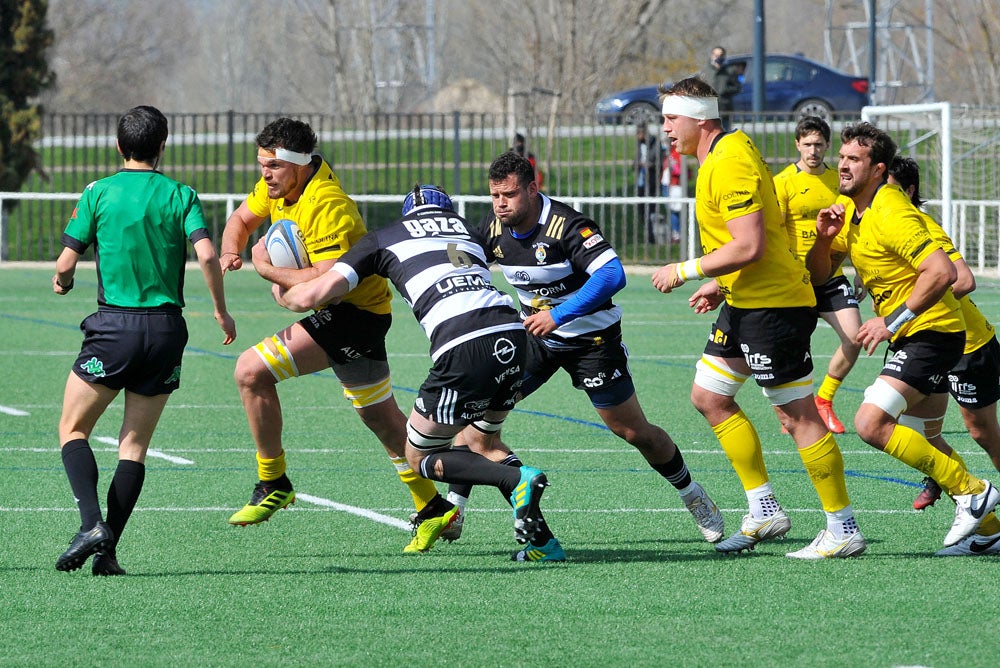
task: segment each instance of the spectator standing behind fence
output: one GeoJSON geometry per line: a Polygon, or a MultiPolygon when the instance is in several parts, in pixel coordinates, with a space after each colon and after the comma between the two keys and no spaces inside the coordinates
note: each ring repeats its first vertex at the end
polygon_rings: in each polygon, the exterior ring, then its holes
{"type": "MultiPolygon", "coordinates": [[[[636,197],[649,197],[654,195],[656,191],[656,185],[659,181],[658,173],[660,164],[659,151],[659,143],[656,138],[648,133],[645,124],[639,124],[636,129],[636,150],[633,162],[633,168],[635,172],[636,197]]],[[[656,209],[644,201],[638,204],[637,215],[639,223],[647,228],[647,241],[652,244],[656,243],[654,228],[655,224],[650,213],[656,209]]]]}
{"type": "Polygon", "coordinates": [[[740,92],[742,88],[740,71],[726,61],[727,50],[721,46],[715,46],[711,52],[709,66],[702,78],[714,88],[718,95],[718,102],[719,110],[724,127],[728,127],[734,108],[733,97],[740,92]]]}
{"type": "Polygon", "coordinates": [[[81,518],[81,527],[55,565],[59,571],[78,570],[93,553],[92,574],[99,576],[126,575],[117,561],[116,547],[140,494],[145,476],[144,460],[156,426],[171,393],[179,388],[182,358],[189,334],[182,313],[184,276],[188,242],[192,244],[211,297],[215,318],[225,335],[224,346],[236,339],[235,323],[227,310],[219,262],[196,191],[156,171],[168,134],[167,118],[152,106],[138,106],[123,114],[117,129],[117,148],[123,159],[123,170],[90,184],[83,193],[62,236],[63,249],[57,261],[52,290],[62,296],[72,290],[77,263],[88,247],[93,246],[98,259],[98,310],[80,323],[85,337],[65,387],[59,433],[62,460],[81,518]],[[103,521],[97,489],[99,470],[88,440],[99,418],[124,388],[126,397],[119,441],[119,460],[107,493],[107,521],[103,521]]]}
{"type": "Polygon", "coordinates": [[[512,148],[518,155],[526,157],[534,170],[535,178],[535,182],[539,191],[543,190],[544,180],[544,175],[542,171],[538,166],[536,156],[531,152],[526,152],[525,138],[522,134],[517,133],[514,138],[514,142],[512,148]]]}
{"type": "Polygon", "coordinates": [[[681,180],[682,159],[676,148],[675,143],[668,138],[669,148],[662,148],[663,155],[660,182],[661,186],[661,195],[672,200],[668,205],[670,215],[671,243],[678,243],[681,239],[681,212],[683,208],[683,204],[677,200],[684,196],[681,180]]]}

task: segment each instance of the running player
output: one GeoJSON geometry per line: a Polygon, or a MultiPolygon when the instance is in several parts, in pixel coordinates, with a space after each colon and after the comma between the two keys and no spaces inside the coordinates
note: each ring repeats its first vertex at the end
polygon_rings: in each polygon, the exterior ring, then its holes
{"type": "MultiPolygon", "coordinates": [[[[446,508],[432,483],[414,473],[405,460],[406,420],[393,397],[384,339],[391,323],[390,306],[392,295],[384,278],[373,276],[360,283],[341,303],[318,307],[316,312],[244,351],[237,360],[235,377],[257,452],[258,479],[248,503],[229,518],[230,524],[244,526],[269,520],[274,513],[295,501],[293,486],[286,473],[286,455],[282,443],[282,415],[277,383],[332,367],[361,420],[379,438],[403,482],[409,487],[417,512],[428,511],[439,515],[446,508]]],[[[262,176],[250,194],[228,219],[221,244],[221,265],[224,272],[242,268],[241,252],[253,232],[266,220],[291,219],[301,229],[312,266],[304,269],[277,268],[269,264],[257,270],[264,278],[285,288],[323,273],[367,232],[355,202],[346,195],[329,164],[314,152],[318,138],[307,123],[281,117],[267,125],[256,138],[257,156],[262,176]]]]}
{"type": "MultiPolygon", "coordinates": [[[[829,125],[823,119],[813,116],[806,116],[797,123],[795,131],[795,144],[800,156],[798,161],[788,166],[774,177],[774,183],[792,250],[803,262],[816,237],[816,219],[818,212],[832,204],[837,199],[839,182],[837,171],[827,166],[823,160],[830,146],[831,132],[829,125]]],[[[822,285],[814,286],[819,315],[835,330],[841,342],[829,362],[827,372],[819,388],[815,399],[818,411],[830,431],[836,434],[845,434],[845,427],[833,410],[833,400],[844,379],[853,367],[861,349],[856,340],[861,321],[855,290],[845,276],[842,268],[838,267],[833,277],[822,285]]]]}
{"type": "MultiPolygon", "coordinates": [[[[955,265],[958,276],[951,289],[961,306],[966,325],[965,350],[959,364],[949,373],[949,390],[958,405],[969,434],[989,455],[994,466],[1000,471],[1000,426],[997,419],[997,401],[1000,397],[1000,349],[993,326],[969,297],[976,287],[975,278],[967,264],[942,227],[921,209],[921,213],[932,239],[941,246],[955,265]]],[[[977,556],[1000,553],[1000,522],[992,512],[984,520],[975,533],[956,544],[938,552],[938,556],[977,556]]],[[[888,182],[900,186],[919,210],[923,204],[919,189],[919,167],[914,159],[895,156],[890,167],[888,182]]],[[[942,434],[944,415],[912,416],[908,410],[899,420],[922,432],[933,445],[952,458],[962,459],[945,441],[942,434]]],[[[925,486],[912,504],[919,511],[931,505],[941,496],[941,488],[931,477],[924,477],[925,486]]]]}
{"type": "Polygon", "coordinates": [[[653,275],[653,285],[666,294],[687,281],[715,278],[696,290],[689,301],[698,314],[722,306],[698,365],[690,398],[711,426],[742,483],[750,507],[739,532],[716,545],[719,552],[740,552],[768,539],[784,537],[792,525],[775,496],[764,461],[759,435],[734,398],[751,374],[793,439],[826,514],[826,526],[809,545],[786,556],[814,560],[860,555],[868,546],[856,522],[847,492],[842,455],[834,437],[818,414],[813,395],[810,337],[816,326],[815,294],[807,270],[789,246],[770,171],[750,138],[743,131],[723,131],[716,92],[700,78],[688,78],[660,91],[664,118],[663,128],[682,154],[697,156],[699,163],[695,206],[701,234],[703,256],[661,268],[653,275]]]}
{"type": "MultiPolygon", "coordinates": [[[[527,556],[534,551],[543,550],[547,561],[565,561],[565,551],[546,525],[537,504],[548,479],[540,470],[522,465],[516,468],[496,463],[476,453],[449,449],[454,437],[466,427],[486,433],[497,432],[514,404],[525,362],[526,336],[510,297],[493,287],[483,247],[477,234],[455,211],[449,196],[437,186],[416,186],[403,202],[403,218],[364,237],[326,273],[285,290],[275,284],[274,294],[279,303],[298,312],[327,303],[336,303],[369,275],[388,277],[406,301],[431,342],[432,370],[420,389],[408,422],[407,458],[412,468],[427,478],[450,483],[492,485],[501,490],[514,509],[516,538],[530,545],[512,555],[516,561],[540,561],[527,556]]],[[[450,506],[440,517],[419,518],[415,537],[405,552],[426,552],[458,515],[458,507],[450,506]]],[[[255,266],[268,264],[263,242],[253,248],[255,266]]]]}
{"type": "MultiPolygon", "coordinates": [[[[531,166],[526,159],[513,152],[503,153],[492,162],[488,176],[493,209],[479,227],[486,240],[487,258],[500,265],[509,284],[516,290],[528,336],[529,353],[520,397],[530,395],[562,368],[568,373],[575,388],[584,391],[604,423],[615,435],[637,448],[651,468],[675,488],[706,541],[715,542],[723,538],[724,522],[721,513],[700,484],[694,481],[679,448],[662,428],[648,421],[639,402],[627,361],[627,351],[622,341],[621,310],[611,299],[625,284],[625,273],[615,252],[594,221],[565,204],[540,193],[531,177],[531,166]]],[[[447,499],[464,507],[470,490],[451,486],[447,499]]],[[[519,461],[503,444],[493,442],[491,453],[504,452],[507,464],[519,461]]],[[[472,447],[480,452],[486,445],[473,443],[472,447]]],[[[454,532],[445,535],[446,540],[457,536],[454,532]]]]}
{"type": "Polygon", "coordinates": [[[858,434],[864,441],[934,479],[956,502],[955,519],[943,542],[949,548],[973,534],[1000,499],[1000,492],[988,481],[972,476],[959,458],[953,458],[934,447],[924,435],[928,427],[913,429],[914,421],[901,419],[902,414],[940,420],[946,410],[948,374],[962,359],[966,336],[962,309],[950,289],[958,274],[946,252],[931,238],[926,222],[904,192],[897,186],[886,183],[896,146],[887,133],[868,123],[858,123],[842,130],[839,156],[840,196],[835,204],[818,214],[816,243],[808,255],[808,265],[816,283],[825,282],[839,262],[849,257],[871,297],[876,316],[862,324],[858,340],[870,356],[882,341],[889,341],[889,353],[878,378],[868,389],[854,420],[858,434]]]}

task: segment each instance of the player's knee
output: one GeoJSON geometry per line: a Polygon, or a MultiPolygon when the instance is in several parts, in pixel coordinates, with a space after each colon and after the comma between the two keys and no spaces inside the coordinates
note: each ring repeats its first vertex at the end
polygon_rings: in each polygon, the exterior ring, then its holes
{"type": "Polygon", "coordinates": [[[865,442],[877,448],[883,449],[896,425],[896,420],[881,408],[873,404],[863,403],[855,416],[854,425],[859,437],[865,442]]]}

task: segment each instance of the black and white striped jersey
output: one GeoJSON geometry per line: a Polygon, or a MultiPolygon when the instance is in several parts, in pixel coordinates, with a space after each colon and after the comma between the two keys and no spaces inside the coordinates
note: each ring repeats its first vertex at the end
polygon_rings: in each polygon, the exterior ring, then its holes
{"type": "Polygon", "coordinates": [[[420,207],[385,228],[370,232],[341,257],[332,269],[345,276],[352,288],[365,277],[375,274],[389,279],[410,307],[431,343],[431,357],[434,361],[445,352],[466,341],[495,332],[522,328],[512,298],[492,285],[490,271],[480,236],[465,220],[453,212],[435,208],[420,207]]]}
{"type": "MultiPolygon", "coordinates": [[[[487,259],[500,265],[507,281],[517,293],[522,313],[525,317],[541,310],[554,308],[574,295],[586,282],[591,274],[616,257],[616,252],[604,237],[595,222],[564,203],[540,194],[542,207],[537,227],[528,237],[519,240],[491,213],[482,222],[480,230],[485,238],[487,259]]],[[[606,336],[608,328],[620,329],[621,309],[609,299],[586,314],[563,324],[545,339],[554,344],[580,337],[606,336]]]]}

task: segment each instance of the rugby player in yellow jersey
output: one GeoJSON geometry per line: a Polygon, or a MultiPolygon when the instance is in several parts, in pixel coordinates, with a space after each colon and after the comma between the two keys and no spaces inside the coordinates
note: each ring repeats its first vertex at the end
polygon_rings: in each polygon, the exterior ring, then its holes
{"type": "Polygon", "coordinates": [[[664,118],[663,129],[682,154],[698,156],[699,164],[695,205],[704,255],[683,263],[665,265],[654,273],[653,285],[666,294],[685,282],[714,276],[714,280],[696,289],[689,302],[699,314],[722,306],[697,369],[691,395],[693,405],[707,419],[743,485],[750,506],[739,532],[717,544],[719,552],[736,552],[753,547],[762,540],[784,537],[791,523],[776,499],[764,462],[759,435],[734,398],[751,374],[790,433],[826,513],[826,526],[809,545],[786,556],[805,560],[856,556],[867,548],[855,519],[846,488],[843,460],[836,441],[818,414],[813,395],[810,338],[816,324],[815,297],[805,265],[790,251],[770,172],[749,136],[740,131],[723,132],[715,90],[699,78],[688,78],[660,91],[664,118]]]}
{"type": "MultiPolygon", "coordinates": [[[[795,131],[795,144],[800,156],[798,161],[788,166],[774,177],[774,183],[792,250],[803,262],[816,237],[816,218],[819,211],[833,203],[837,199],[839,179],[836,170],[828,167],[823,161],[830,146],[831,132],[829,125],[823,119],[813,116],[806,116],[797,123],[795,131]]],[[[859,355],[860,347],[856,341],[861,322],[858,300],[853,287],[844,275],[842,268],[838,267],[831,279],[822,285],[814,285],[819,315],[836,331],[841,344],[833,354],[815,400],[818,411],[829,429],[836,434],[845,434],[845,427],[833,410],[833,400],[844,379],[853,367],[859,355]]]]}
{"type": "Polygon", "coordinates": [[[990,482],[970,475],[963,462],[941,452],[928,441],[922,429],[916,430],[899,417],[903,413],[942,416],[946,409],[948,374],[962,358],[965,342],[965,323],[959,303],[949,289],[958,275],[950,258],[932,238],[916,207],[899,187],[887,183],[888,168],[897,148],[887,133],[868,123],[859,123],[842,130],[838,165],[841,195],[836,203],[818,213],[816,242],[806,258],[815,283],[824,283],[838,264],[848,255],[871,297],[876,316],[862,324],[858,340],[870,356],[882,341],[889,341],[889,353],[879,376],[868,389],[854,420],[857,433],[864,441],[934,479],[956,502],[955,519],[943,542],[949,548],[974,533],[1000,498],[1000,492],[990,482]]]}
{"type": "MultiPolygon", "coordinates": [[[[1000,347],[993,327],[968,295],[976,289],[976,279],[961,254],[943,228],[921,209],[921,214],[933,239],[940,245],[955,265],[958,277],[951,289],[961,306],[966,325],[966,336],[964,353],[958,365],[949,374],[950,393],[958,405],[969,434],[988,454],[995,468],[1000,472],[1000,426],[997,419],[997,402],[1000,397],[1000,347]]],[[[938,556],[977,556],[1000,553],[1000,520],[991,512],[974,534],[955,545],[937,552],[938,556]]],[[[919,190],[919,167],[914,159],[895,156],[890,167],[888,182],[900,186],[918,209],[923,205],[919,190]]],[[[930,442],[950,457],[961,459],[942,437],[943,415],[915,416],[914,429],[922,429],[930,442]]],[[[933,504],[941,496],[941,489],[932,478],[924,477],[925,487],[913,502],[914,509],[921,510],[933,504]]],[[[900,421],[911,418],[909,411],[901,416],[900,421]]]]}
{"type": "MultiPolygon", "coordinates": [[[[444,516],[450,505],[439,496],[433,483],[415,474],[405,460],[406,420],[393,397],[384,339],[391,323],[390,306],[392,295],[384,278],[373,275],[363,281],[338,304],[324,307],[243,352],[236,363],[235,377],[256,447],[259,479],[248,504],[231,516],[229,523],[242,526],[263,522],[296,499],[286,472],[285,453],[282,444],[282,413],[276,386],[279,381],[332,368],[362,421],[382,442],[403,482],[408,485],[417,511],[424,511],[423,517],[444,516]]],[[[301,269],[279,268],[267,264],[258,269],[262,277],[286,289],[324,273],[367,232],[355,202],[345,193],[328,163],[314,152],[317,139],[308,123],[282,117],[268,124],[256,137],[258,162],[263,175],[245,201],[230,215],[223,233],[220,261],[223,271],[241,269],[241,253],[253,232],[268,218],[294,220],[302,232],[312,266],[301,269]]]]}

